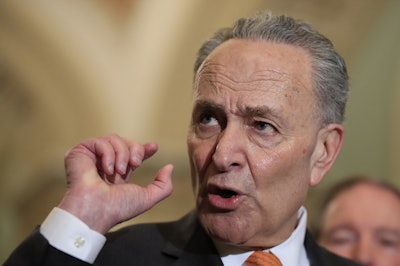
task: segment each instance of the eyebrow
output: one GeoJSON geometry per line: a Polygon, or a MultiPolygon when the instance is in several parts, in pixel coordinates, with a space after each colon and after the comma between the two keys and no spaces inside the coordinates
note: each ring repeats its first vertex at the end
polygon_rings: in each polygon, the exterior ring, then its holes
{"type": "Polygon", "coordinates": [[[396,229],[392,228],[381,227],[375,230],[375,232],[379,234],[389,234],[397,236],[395,237],[400,237],[400,231],[396,229]]]}
{"type": "Polygon", "coordinates": [[[282,119],[282,118],[279,112],[276,110],[266,106],[245,106],[244,108],[240,110],[240,113],[247,116],[267,117],[271,117],[271,116],[279,119],[280,122],[282,119]]]}
{"type": "Polygon", "coordinates": [[[224,106],[223,105],[208,101],[204,100],[198,100],[200,101],[196,101],[193,109],[193,113],[194,113],[199,110],[203,109],[207,109],[218,110],[223,111],[224,110],[224,106]]]}
{"type": "MultiPolygon", "coordinates": [[[[283,126],[285,121],[281,114],[278,110],[265,106],[243,106],[245,107],[240,107],[238,112],[241,116],[248,117],[256,117],[269,118],[273,118],[274,122],[277,123],[277,126],[283,126]]],[[[219,111],[224,111],[225,109],[224,105],[209,101],[205,100],[198,100],[195,104],[193,109],[193,113],[199,110],[205,109],[209,109],[219,111]]]]}

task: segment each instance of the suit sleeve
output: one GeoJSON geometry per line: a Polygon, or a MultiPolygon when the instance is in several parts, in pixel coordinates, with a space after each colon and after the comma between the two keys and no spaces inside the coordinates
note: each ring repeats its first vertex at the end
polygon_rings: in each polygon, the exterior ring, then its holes
{"type": "Polygon", "coordinates": [[[35,231],[18,246],[4,263],[3,266],[50,266],[59,265],[61,266],[66,265],[87,266],[91,264],[85,262],[68,255],[58,250],[50,245],[44,236],[40,234],[38,227],[35,231]]]}

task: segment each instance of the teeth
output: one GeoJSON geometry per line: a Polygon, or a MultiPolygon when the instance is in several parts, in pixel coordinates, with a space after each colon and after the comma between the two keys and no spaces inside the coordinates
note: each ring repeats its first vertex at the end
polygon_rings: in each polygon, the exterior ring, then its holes
{"type": "Polygon", "coordinates": [[[229,198],[236,195],[237,194],[233,191],[229,190],[219,190],[218,192],[218,196],[219,195],[224,198],[229,198]]]}

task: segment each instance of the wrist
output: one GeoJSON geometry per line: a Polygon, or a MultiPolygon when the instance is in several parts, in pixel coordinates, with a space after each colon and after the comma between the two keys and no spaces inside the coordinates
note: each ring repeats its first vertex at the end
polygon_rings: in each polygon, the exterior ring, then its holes
{"type": "Polygon", "coordinates": [[[57,207],[69,213],[77,218],[88,226],[92,230],[104,235],[114,224],[112,224],[107,219],[103,219],[106,215],[103,214],[104,208],[99,209],[89,204],[84,200],[77,201],[65,197],[57,207]]]}

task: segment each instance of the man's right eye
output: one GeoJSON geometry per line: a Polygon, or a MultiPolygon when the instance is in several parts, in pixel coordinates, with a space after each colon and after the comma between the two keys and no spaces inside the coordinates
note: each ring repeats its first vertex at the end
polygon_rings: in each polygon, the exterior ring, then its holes
{"type": "Polygon", "coordinates": [[[212,114],[207,113],[202,115],[201,115],[199,120],[200,124],[210,126],[218,125],[218,121],[214,115],[212,114]]]}

